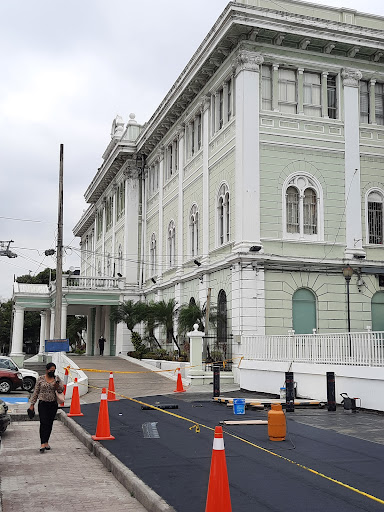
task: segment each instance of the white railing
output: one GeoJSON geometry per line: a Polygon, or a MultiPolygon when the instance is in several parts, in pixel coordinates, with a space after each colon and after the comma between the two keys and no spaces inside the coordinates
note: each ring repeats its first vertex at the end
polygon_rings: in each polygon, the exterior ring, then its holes
{"type": "Polygon", "coordinates": [[[105,277],[79,276],[73,275],[65,278],[67,282],[64,282],[64,275],[63,278],[63,286],[65,287],[77,289],[123,289],[125,286],[125,278],[105,277]]]}
{"type": "Polygon", "coordinates": [[[245,359],[268,361],[289,361],[320,364],[329,364],[374,366],[379,367],[384,366],[384,332],[369,332],[362,332],[327,334],[311,334],[299,335],[295,334],[262,336],[242,336],[243,354],[245,359]]]}

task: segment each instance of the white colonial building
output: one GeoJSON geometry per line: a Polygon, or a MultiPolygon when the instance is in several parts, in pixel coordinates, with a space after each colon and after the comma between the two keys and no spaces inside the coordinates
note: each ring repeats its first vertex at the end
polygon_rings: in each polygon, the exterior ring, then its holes
{"type": "MultiPolygon", "coordinates": [[[[180,305],[193,300],[205,303],[210,289],[211,301],[219,308],[226,324],[218,327],[240,343],[242,336],[296,333],[334,333],[348,331],[345,268],[350,265],[354,272],[348,286],[351,331],[384,330],[384,19],[345,8],[334,8],[298,1],[241,0],[229,3],[153,115],[143,126],[137,123],[132,113],[126,123],[118,115],[112,125],[111,140],[103,155],[103,160],[84,195],[89,206],[73,230],[81,240],[81,274],[64,278],[63,313],[88,315],[88,354],[94,354],[98,337],[103,333],[107,340],[106,354],[126,353],[130,348],[129,335],[122,324],[114,325],[109,318],[110,306],[125,300],[157,300],[175,298],[180,305]]],[[[49,334],[53,321],[50,311],[55,295],[54,284],[31,295],[27,285],[16,285],[14,296],[16,307],[12,353],[20,354],[23,309],[42,308],[42,337],[49,334]]]]}

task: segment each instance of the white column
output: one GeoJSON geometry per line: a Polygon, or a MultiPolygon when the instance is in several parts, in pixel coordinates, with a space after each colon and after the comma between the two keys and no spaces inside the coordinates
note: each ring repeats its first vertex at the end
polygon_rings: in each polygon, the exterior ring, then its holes
{"type": "Polygon", "coordinates": [[[328,72],[322,72],[321,79],[321,93],[322,117],[327,118],[329,118],[328,113],[328,103],[327,84],[328,72]]]}
{"type": "Polygon", "coordinates": [[[223,126],[228,123],[228,82],[224,82],[223,85],[223,126]]]}
{"type": "Polygon", "coordinates": [[[86,318],[87,319],[86,328],[87,333],[86,338],[86,355],[91,357],[92,353],[92,338],[91,331],[92,327],[91,322],[91,308],[86,318]]]}
{"type": "Polygon", "coordinates": [[[113,192],[112,213],[112,262],[113,266],[111,269],[111,275],[112,277],[116,277],[116,249],[115,245],[116,243],[115,238],[116,232],[115,234],[116,225],[117,203],[117,187],[116,187],[113,192]]]}
{"type": "Polygon", "coordinates": [[[101,306],[96,306],[95,325],[95,329],[94,350],[94,354],[92,355],[99,355],[99,352],[98,341],[100,337],[101,333],[101,306]]]}
{"type": "MultiPolygon", "coordinates": [[[[203,239],[202,246],[202,261],[207,260],[209,252],[209,220],[210,215],[209,206],[209,142],[209,119],[210,109],[209,109],[211,102],[209,96],[207,96],[203,99],[202,108],[202,136],[203,158],[203,197],[202,214],[198,220],[202,222],[202,235],[203,239]]],[[[214,210],[211,215],[214,215],[214,210]]]]}
{"type": "Polygon", "coordinates": [[[369,120],[370,124],[376,124],[376,120],[375,101],[375,87],[376,81],[375,79],[371,79],[369,83],[370,90],[369,93],[369,99],[370,103],[369,108],[369,120]]]}
{"type": "Polygon", "coordinates": [[[126,184],[125,222],[125,235],[126,237],[124,241],[126,262],[125,260],[125,271],[126,283],[132,285],[137,285],[138,279],[138,270],[139,266],[137,262],[140,258],[138,239],[138,226],[139,204],[139,182],[137,176],[137,171],[135,170],[133,175],[127,179],[126,184]]]}
{"type": "Polygon", "coordinates": [[[16,356],[23,356],[23,338],[24,316],[24,308],[15,305],[14,310],[13,328],[12,337],[12,343],[10,355],[11,357],[16,356]]]}
{"type": "Polygon", "coordinates": [[[184,259],[183,242],[184,229],[187,229],[187,225],[184,221],[184,202],[183,191],[184,169],[184,163],[183,159],[184,151],[184,135],[185,131],[184,127],[180,127],[178,135],[178,142],[179,144],[178,151],[178,214],[177,237],[178,241],[177,260],[179,269],[181,271],[184,259]]]}
{"type": "Polygon", "coordinates": [[[104,318],[104,326],[102,329],[104,337],[106,340],[104,355],[110,356],[111,352],[111,348],[110,329],[110,306],[104,306],[105,313],[104,318]]]}
{"type": "Polygon", "coordinates": [[[106,271],[105,252],[105,244],[106,224],[106,199],[105,197],[103,203],[103,208],[102,237],[102,249],[101,253],[102,261],[102,276],[105,276],[106,271]]]}
{"type": "Polygon", "coordinates": [[[159,152],[159,204],[158,233],[158,262],[157,266],[158,270],[158,277],[157,281],[161,280],[165,267],[165,259],[163,256],[164,241],[163,238],[163,197],[164,175],[164,151],[162,148],[159,152]]]}
{"type": "Polygon", "coordinates": [[[45,340],[51,339],[50,338],[50,327],[51,317],[51,313],[50,309],[49,309],[45,311],[46,315],[46,319],[45,334],[45,340]]]}
{"type": "Polygon", "coordinates": [[[353,69],[344,69],[341,75],[343,80],[344,92],[344,120],[345,142],[345,191],[346,213],[345,217],[346,231],[346,242],[345,257],[349,259],[357,254],[365,256],[365,252],[362,247],[361,195],[360,176],[359,122],[360,118],[359,107],[359,84],[362,74],[359,70],[353,69]]]}
{"type": "Polygon", "coordinates": [[[61,339],[66,339],[67,316],[67,310],[68,306],[65,300],[64,299],[62,303],[61,320],[61,339]]]}
{"type": "Polygon", "coordinates": [[[297,108],[297,113],[303,115],[304,113],[303,100],[304,102],[304,90],[303,86],[304,80],[304,69],[302,68],[298,68],[297,73],[297,97],[298,101],[297,108]]]}
{"type": "Polygon", "coordinates": [[[279,102],[278,104],[279,96],[279,65],[277,64],[273,64],[272,69],[272,110],[276,112],[277,111],[279,111],[279,102]]]}
{"type": "Polygon", "coordinates": [[[40,326],[40,337],[39,354],[43,354],[45,351],[45,346],[46,326],[47,316],[46,311],[41,311],[40,314],[41,321],[40,326]]]}
{"type": "Polygon", "coordinates": [[[54,326],[55,312],[55,308],[51,308],[50,323],[50,333],[49,337],[50,339],[54,339],[54,326]]]}
{"type": "Polygon", "coordinates": [[[264,61],[262,55],[246,50],[240,50],[236,60],[236,136],[235,209],[232,213],[235,217],[235,241],[234,252],[243,251],[248,252],[250,247],[255,244],[260,245],[260,169],[259,146],[259,90],[260,86],[259,73],[259,67],[264,61]]]}
{"type": "Polygon", "coordinates": [[[189,375],[191,379],[191,385],[195,384],[202,384],[204,381],[204,373],[202,364],[203,339],[204,333],[198,330],[198,324],[194,324],[194,331],[187,333],[190,341],[190,363],[192,368],[189,371],[189,375]]]}

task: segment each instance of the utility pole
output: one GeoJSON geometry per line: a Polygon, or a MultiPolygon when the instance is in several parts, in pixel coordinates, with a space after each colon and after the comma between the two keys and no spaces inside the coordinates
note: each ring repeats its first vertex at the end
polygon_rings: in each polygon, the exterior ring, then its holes
{"type": "Polygon", "coordinates": [[[14,242],[15,241],[11,240],[9,241],[0,241],[0,256],[5,256],[9,258],[16,258],[17,256],[17,254],[13,253],[10,249],[10,244],[14,242]]]}
{"type": "Polygon", "coordinates": [[[63,241],[63,155],[64,149],[63,144],[60,144],[60,158],[59,181],[58,213],[58,224],[57,247],[56,279],[56,291],[55,308],[54,331],[54,339],[61,339],[62,304],[62,263],[63,241]]]}

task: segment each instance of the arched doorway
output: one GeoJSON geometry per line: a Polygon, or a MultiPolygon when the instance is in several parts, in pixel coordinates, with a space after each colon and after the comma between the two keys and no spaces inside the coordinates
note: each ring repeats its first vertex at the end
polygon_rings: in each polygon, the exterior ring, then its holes
{"type": "Polygon", "coordinates": [[[372,297],[371,306],[372,331],[384,331],[384,292],[376,292],[372,297]]]}
{"type": "Polygon", "coordinates": [[[297,289],[293,295],[292,302],[292,308],[293,328],[296,334],[313,334],[313,329],[317,329],[316,312],[316,297],[312,291],[305,288],[297,289]]]}

